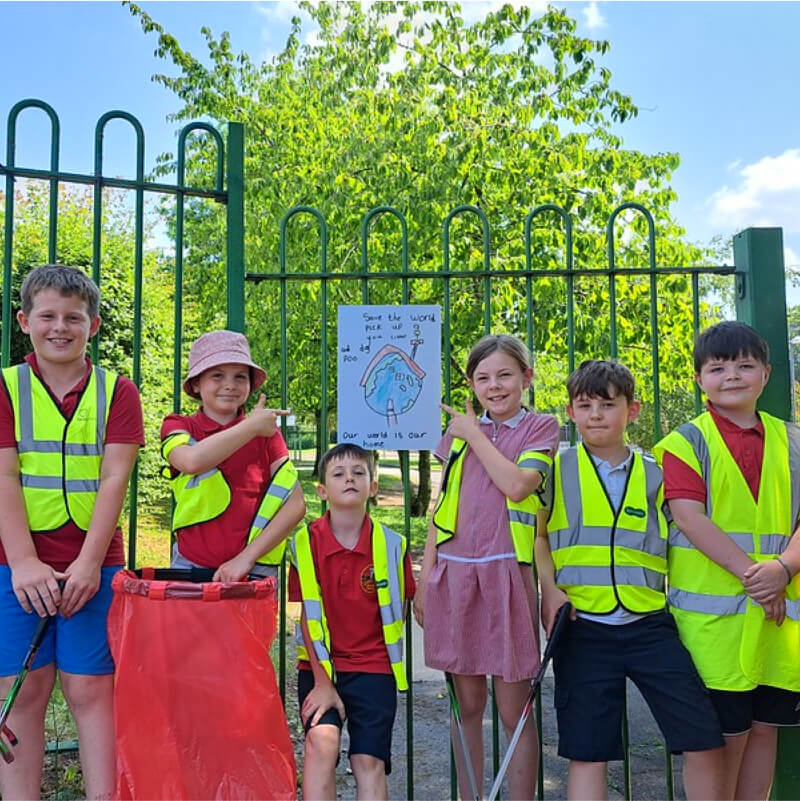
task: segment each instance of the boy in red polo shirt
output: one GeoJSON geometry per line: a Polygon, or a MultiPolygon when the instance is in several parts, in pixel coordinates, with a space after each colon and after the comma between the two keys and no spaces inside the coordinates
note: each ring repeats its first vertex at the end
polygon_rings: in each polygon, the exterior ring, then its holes
{"type": "Polygon", "coordinates": [[[289,412],[265,408],[265,396],[247,416],[243,407],[250,394],[264,384],[266,372],[252,361],[247,339],[238,332],[222,330],[203,334],[191,345],[189,367],[183,386],[189,396],[202,402],[200,409],[192,415],[171,414],[165,418],[161,428],[162,454],[169,464],[168,474],[175,501],[172,530],[175,535],[171,566],[178,568],[202,567],[215,569],[214,581],[239,581],[251,574],[275,576],[283,555],[284,541],[305,514],[305,504],[296,471],[289,460],[288,449],[277,426],[277,418],[289,412]]]}
{"type": "Polygon", "coordinates": [[[320,459],[318,496],[330,506],[326,514],[297,532],[290,542],[289,599],[304,603],[298,634],[298,697],[306,735],[303,777],[303,798],[336,799],[335,772],[339,754],[341,728],[346,717],[350,739],[349,756],[359,799],[388,799],[387,775],[391,772],[391,738],[397,703],[396,691],[408,689],[403,663],[403,625],[408,599],[413,598],[415,586],[405,539],[368,517],[367,500],[378,491],[370,452],[352,444],[338,444],[320,459]]]}
{"type": "Polygon", "coordinates": [[[8,721],[22,744],[10,765],[0,761],[0,793],[5,799],[39,798],[44,746],[44,716],[58,669],[62,691],[77,722],[86,799],[110,798],[115,786],[112,697],[114,667],[106,637],[106,618],[111,599],[111,579],[124,563],[122,534],[118,525],[130,473],[144,439],[142,412],[138,391],[132,381],[92,365],[85,354],[86,344],[100,327],[98,287],[80,268],[49,264],[32,270],[23,282],[18,322],[35,349],[21,364],[3,369],[0,396],[0,679],[0,695],[4,697],[20,667],[40,616],[55,615],[8,721]],[[66,582],[60,593],[58,580],[66,582]]]}
{"type": "Polygon", "coordinates": [[[797,521],[800,510],[800,429],[755,408],[770,374],[768,345],[756,331],[741,322],[722,322],[699,334],[694,347],[695,378],[708,399],[707,411],[669,434],[653,448],[663,467],[665,497],[675,522],[669,541],[669,604],[680,635],[710,693],[725,735],[725,798],[768,798],[774,770],[778,727],[800,725],[800,538],[797,521]]]}

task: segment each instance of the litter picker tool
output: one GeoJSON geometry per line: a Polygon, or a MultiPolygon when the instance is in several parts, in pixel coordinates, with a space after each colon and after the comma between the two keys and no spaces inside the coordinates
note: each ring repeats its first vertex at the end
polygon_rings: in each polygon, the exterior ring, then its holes
{"type": "Polygon", "coordinates": [[[539,670],[531,683],[530,690],[520,718],[509,743],[503,760],[486,801],[495,801],[498,797],[503,780],[514,752],[531,711],[536,695],[539,690],[547,668],[563,631],[568,623],[572,607],[568,601],[559,610],[543,656],[539,670]]]}
{"type": "Polygon", "coordinates": [[[457,697],[453,680],[450,673],[446,672],[445,674],[449,697],[452,716],[455,722],[461,754],[467,774],[471,794],[473,801],[480,801],[481,795],[478,790],[477,784],[462,722],[459,703],[457,697]]]}
{"type": "Polygon", "coordinates": [[[6,722],[24,681],[31,668],[38,650],[44,638],[46,632],[54,616],[47,615],[39,618],[21,669],[8,693],[0,711],[0,754],[5,762],[10,764],[14,759],[12,748],[18,744],[18,739],[6,722]]]}

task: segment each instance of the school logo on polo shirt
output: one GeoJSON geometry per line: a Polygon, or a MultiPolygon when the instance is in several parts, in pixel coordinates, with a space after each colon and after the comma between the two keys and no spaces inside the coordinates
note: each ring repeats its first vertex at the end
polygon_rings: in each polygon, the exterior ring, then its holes
{"type": "Polygon", "coordinates": [[[377,592],[374,573],[374,565],[369,565],[362,570],[360,577],[360,586],[362,591],[366,594],[372,595],[377,592]]]}

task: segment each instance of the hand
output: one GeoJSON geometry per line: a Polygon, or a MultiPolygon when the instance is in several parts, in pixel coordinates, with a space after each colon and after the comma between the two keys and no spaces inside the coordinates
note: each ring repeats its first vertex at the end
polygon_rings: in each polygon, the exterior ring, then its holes
{"type": "Polygon", "coordinates": [[[65,570],[66,582],[59,611],[65,618],[69,618],[80,610],[96,593],[100,585],[101,575],[101,565],[92,560],[83,558],[79,555],[65,570]]]}
{"type": "Polygon", "coordinates": [[[424,581],[420,581],[417,587],[415,595],[412,602],[412,609],[415,619],[421,628],[424,628],[424,605],[425,585],[424,581]]]}
{"type": "Polygon", "coordinates": [[[742,582],[748,595],[756,602],[761,604],[785,596],[786,580],[786,572],[776,558],[768,561],[755,563],[746,570],[743,576],[742,582]]]}
{"type": "Polygon", "coordinates": [[[220,582],[236,582],[246,580],[249,574],[252,570],[255,562],[243,551],[235,557],[219,566],[214,574],[212,580],[220,582]]]}
{"type": "MultiPolygon", "coordinates": [[[[560,589],[556,588],[555,590],[547,593],[542,592],[542,606],[541,610],[542,624],[545,630],[547,637],[549,638],[558,612],[563,605],[569,601],[568,597],[566,593],[560,589]]],[[[570,610],[570,618],[573,622],[577,617],[577,613],[574,607],[570,610]]]]}
{"type": "Polygon", "coordinates": [[[777,626],[781,625],[786,615],[786,601],[785,596],[781,596],[770,601],[765,602],[761,604],[765,612],[765,618],[768,620],[774,620],[777,626]]]}
{"type": "Polygon", "coordinates": [[[462,413],[445,404],[440,404],[440,407],[452,417],[448,427],[448,433],[455,438],[461,439],[468,442],[471,436],[480,431],[478,419],[474,411],[471,400],[467,399],[466,404],[466,412],[462,413]]]}
{"type": "Polygon", "coordinates": [[[35,612],[41,617],[56,614],[62,599],[57,580],[64,579],[66,574],[57,571],[34,556],[15,564],[11,569],[12,588],[20,604],[27,613],[35,612]]]}
{"type": "Polygon", "coordinates": [[[290,410],[274,409],[265,408],[266,400],[265,394],[261,394],[256,405],[248,415],[247,421],[251,426],[255,436],[271,437],[277,432],[277,418],[280,416],[286,416],[290,414],[290,410]]]}
{"type": "Polygon", "coordinates": [[[334,707],[339,714],[342,721],[346,718],[344,705],[333,684],[329,682],[322,684],[318,682],[304,700],[301,710],[301,717],[305,726],[310,718],[310,726],[316,726],[323,714],[334,707]]]}

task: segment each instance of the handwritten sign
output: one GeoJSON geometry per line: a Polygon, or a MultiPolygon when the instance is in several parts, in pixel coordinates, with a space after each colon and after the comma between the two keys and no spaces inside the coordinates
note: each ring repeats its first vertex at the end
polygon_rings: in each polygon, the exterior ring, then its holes
{"type": "Polygon", "coordinates": [[[338,442],[351,442],[367,449],[428,450],[435,448],[441,437],[441,416],[439,406],[441,395],[441,311],[439,306],[338,306],[338,442]]]}

